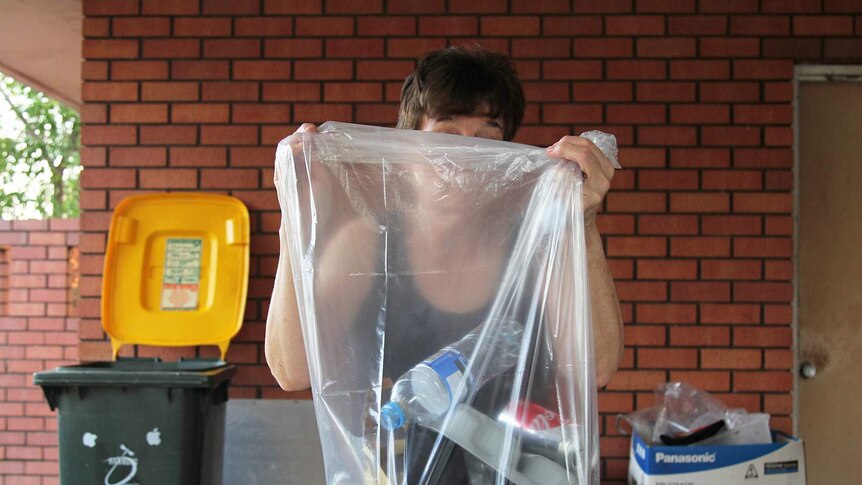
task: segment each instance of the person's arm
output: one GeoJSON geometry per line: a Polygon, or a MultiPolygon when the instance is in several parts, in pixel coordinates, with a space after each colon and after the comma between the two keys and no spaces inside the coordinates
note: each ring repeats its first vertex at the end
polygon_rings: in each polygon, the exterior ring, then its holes
{"type": "MultiPolygon", "coordinates": [[[[315,227],[327,235],[316,249],[318,257],[314,274],[315,301],[325,302],[325,320],[331,331],[334,325],[343,325],[343,334],[347,336],[360,308],[373,284],[379,226],[370,218],[360,216],[349,211],[334,211],[335,207],[346,208],[348,203],[332,174],[319,164],[311,163],[309,167],[314,193],[315,227]]],[[[290,243],[284,220],[279,231],[280,254],[267,321],[265,343],[265,356],[273,375],[284,390],[291,391],[307,389],[310,385],[309,368],[290,257],[290,243]]],[[[304,123],[297,132],[316,131],[316,126],[304,123]]],[[[324,355],[336,355],[329,348],[324,355]]],[[[280,189],[279,181],[275,180],[276,188],[280,189]]],[[[298,155],[300,149],[298,145],[294,149],[298,155]]]]}
{"type": "Polygon", "coordinates": [[[623,343],[623,326],[620,308],[612,276],[607,263],[601,241],[601,237],[595,222],[595,214],[610,186],[610,181],[614,174],[614,168],[610,162],[593,143],[583,137],[567,136],[548,148],[548,154],[553,157],[567,160],[577,163],[584,174],[583,195],[586,246],[591,312],[596,368],[596,382],[599,387],[605,386],[617,368],[622,357],[623,343]]]}
{"type": "MultiPolygon", "coordinates": [[[[280,251],[271,300],[267,317],[265,340],[265,357],[272,373],[279,385],[286,391],[306,390],[310,384],[308,368],[291,266],[286,228],[283,221],[279,230],[280,251]]],[[[293,135],[308,131],[316,131],[316,125],[305,123],[293,135]]],[[[276,170],[275,187],[280,192],[280,186],[276,170]]],[[[282,207],[282,216],[286,208],[282,207]]],[[[279,204],[282,199],[279,193],[279,204]]]]}
{"type": "Polygon", "coordinates": [[[303,337],[300,321],[284,226],[279,231],[281,241],[279,261],[266,324],[265,347],[266,360],[275,379],[285,391],[294,391],[307,389],[310,382],[303,337]]]}
{"type": "Polygon", "coordinates": [[[617,369],[622,356],[623,348],[623,325],[620,307],[613,279],[604,254],[600,234],[594,222],[588,222],[586,228],[586,246],[592,323],[595,352],[597,385],[602,388],[609,382],[612,375],[617,369]]]}

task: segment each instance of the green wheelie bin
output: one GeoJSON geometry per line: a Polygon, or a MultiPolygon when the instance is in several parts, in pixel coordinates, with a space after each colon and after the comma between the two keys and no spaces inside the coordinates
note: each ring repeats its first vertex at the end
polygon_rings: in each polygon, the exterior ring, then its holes
{"type": "Polygon", "coordinates": [[[132,196],[119,203],[114,211],[106,245],[101,301],[101,324],[110,338],[114,360],[61,367],[34,374],[34,383],[42,387],[50,407],[58,411],[60,481],[62,485],[92,484],[121,485],[221,485],[225,410],[230,382],[237,369],[224,361],[231,339],[239,332],[243,320],[249,273],[249,215],[241,200],[228,196],[202,193],[166,193],[132,196]],[[163,362],[155,358],[118,358],[121,346],[130,344],[157,346],[187,346],[216,345],[221,357],[163,362]]]}

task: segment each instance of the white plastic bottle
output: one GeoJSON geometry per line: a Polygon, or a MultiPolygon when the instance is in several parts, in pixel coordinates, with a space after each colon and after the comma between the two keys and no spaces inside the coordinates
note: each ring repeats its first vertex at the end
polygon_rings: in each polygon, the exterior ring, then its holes
{"type": "Polygon", "coordinates": [[[501,374],[516,364],[521,348],[523,328],[516,320],[507,319],[492,321],[478,327],[457,342],[442,349],[408,371],[398,379],[392,390],[390,401],[381,407],[380,425],[387,430],[398,429],[413,420],[422,423],[437,420],[445,414],[451,405],[462,400],[467,390],[480,386],[492,378],[501,374]],[[470,369],[470,359],[474,357],[478,360],[470,369]],[[479,348],[483,330],[487,333],[479,348]],[[477,379],[468,374],[468,367],[471,372],[477,379]],[[466,385],[461,385],[466,378],[466,385]]]}

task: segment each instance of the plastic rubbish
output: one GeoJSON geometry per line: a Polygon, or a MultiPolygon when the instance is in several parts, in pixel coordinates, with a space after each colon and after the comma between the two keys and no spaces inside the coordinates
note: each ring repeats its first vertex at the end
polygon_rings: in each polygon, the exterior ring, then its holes
{"type": "Polygon", "coordinates": [[[656,404],[663,404],[663,410],[658,417],[651,438],[653,442],[660,442],[662,434],[669,436],[687,435],[724,419],[727,412],[727,407],[708,393],[684,382],[671,382],[658,387],[655,392],[656,396],[656,404]]]}
{"type": "Polygon", "coordinates": [[[549,158],[545,148],[445,134],[326,122],[315,132],[298,133],[280,142],[275,163],[278,191],[324,457],[327,484],[463,483],[598,484],[598,423],[582,200],[582,175],[576,163],[549,158]],[[555,411],[562,426],[539,439],[558,450],[551,454],[512,422],[496,420],[497,415],[519,402],[531,402],[555,411]],[[481,335],[505,334],[512,319],[521,327],[519,338],[489,340],[492,344],[484,350],[481,335]],[[464,371],[434,371],[445,362],[464,371]],[[458,349],[435,353],[456,341],[458,349]],[[487,361],[469,354],[476,354],[492,354],[487,361]]]}
{"type": "Polygon", "coordinates": [[[611,134],[595,130],[582,133],[580,136],[588,139],[594,143],[599,149],[611,162],[615,168],[620,169],[621,167],[618,160],[618,147],[616,137],[611,134]]]}
{"type": "Polygon", "coordinates": [[[727,445],[750,444],[768,444],[773,442],[772,434],[769,425],[770,415],[765,413],[748,413],[744,410],[740,409],[729,409],[725,419],[727,423],[727,429],[710,438],[704,439],[698,444],[727,445]]]}
{"type": "Polygon", "coordinates": [[[688,433],[679,433],[675,435],[661,434],[660,439],[663,444],[671,446],[680,446],[689,445],[702,442],[707,439],[712,437],[719,433],[726,428],[726,422],[722,419],[701,428],[699,428],[688,433]]]}
{"type": "Polygon", "coordinates": [[[478,327],[459,341],[446,347],[405,373],[394,385],[390,400],[381,408],[381,425],[388,430],[399,428],[412,419],[421,423],[436,420],[443,416],[453,403],[460,401],[468,389],[481,387],[490,379],[500,375],[515,365],[521,350],[523,327],[515,320],[507,320],[498,325],[478,327]],[[481,380],[473,379],[472,375],[481,376],[481,380]]]}
{"type": "Polygon", "coordinates": [[[539,431],[553,429],[562,425],[558,414],[553,411],[535,403],[523,401],[519,401],[515,405],[503,410],[498,417],[498,421],[505,423],[514,423],[515,426],[527,431],[539,431]]]}
{"type": "Polygon", "coordinates": [[[729,409],[722,403],[707,392],[683,382],[670,382],[658,386],[655,392],[657,405],[617,416],[617,427],[622,433],[621,420],[630,424],[631,430],[649,444],[661,444],[673,446],[698,445],[767,444],[773,442],[769,426],[769,415],[762,413],[749,413],[743,409],[729,409]]]}

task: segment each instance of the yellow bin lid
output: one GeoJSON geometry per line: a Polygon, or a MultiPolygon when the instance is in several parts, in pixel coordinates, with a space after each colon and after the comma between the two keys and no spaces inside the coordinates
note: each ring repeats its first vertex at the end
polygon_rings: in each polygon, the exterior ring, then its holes
{"type": "Polygon", "coordinates": [[[121,346],[127,344],[171,346],[218,345],[223,361],[231,339],[241,329],[247,293],[249,264],[249,216],[246,206],[235,197],[203,193],[164,193],[135,196],[124,199],[114,210],[107,242],[101,301],[102,326],[110,336],[115,360],[121,346]]]}

